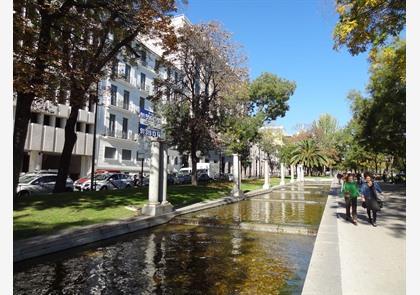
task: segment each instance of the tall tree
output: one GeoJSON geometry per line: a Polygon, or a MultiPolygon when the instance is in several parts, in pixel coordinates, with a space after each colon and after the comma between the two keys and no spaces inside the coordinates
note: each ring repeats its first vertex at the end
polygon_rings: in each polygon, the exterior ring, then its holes
{"type": "Polygon", "coordinates": [[[175,10],[175,0],[123,1],[114,0],[110,1],[91,0],[87,2],[87,5],[78,10],[74,10],[59,23],[61,30],[60,48],[63,56],[61,64],[65,74],[63,81],[64,89],[67,85],[70,94],[68,98],[71,106],[71,111],[65,127],[65,141],[60,160],[60,166],[54,192],[64,192],[73,148],[77,138],[75,131],[79,109],[83,107],[88,99],[95,96],[90,95],[100,78],[109,75],[109,70],[118,55],[133,62],[136,57],[140,57],[139,48],[139,37],[158,37],[169,45],[169,41],[173,41],[173,32],[170,26],[170,17],[169,13],[175,10]]]}
{"type": "Polygon", "coordinates": [[[52,2],[43,0],[33,1],[15,0],[13,4],[14,17],[13,18],[13,79],[16,102],[13,136],[13,197],[15,197],[19,174],[22,165],[23,153],[31,111],[31,106],[35,100],[42,103],[42,99],[53,99],[56,87],[61,76],[59,71],[55,69],[56,63],[60,58],[60,53],[57,49],[57,45],[56,39],[57,33],[54,27],[55,22],[63,18],[79,1],[65,0],[52,2]]]}
{"type": "Polygon", "coordinates": [[[161,76],[154,80],[155,94],[151,97],[155,100],[165,100],[161,107],[163,116],[166,120],[166,133],[171,144],[176,147],[180,153],[188,152],[192,161],[192,184],[197,185],[197,173],[198,152],[204,153],[213,147],[216,142],[220,140],[220,133],[225,123],[225,118],[241,109],[241,105],[236,106],[228,99],[237,84],[243,83],[247,77],[247,70],[244,65],[245,60],[238,47],[233,41],[230,34],[218,23],[212,22],[198,25],[186,25],[178,29],[177,49],[172,55],[167,57],[167,62],[163,65],[168,68],[167,77],[161,76]],[[174,69],[182,73],[176,77],[170,71],[174,69]]]}
{"type": "Polygon", "coordinates": [[[258,144],[262,150],[266,153],[269,163],[270,169],[272,172],[277,162],[280,151],[284,145],[283,138],[284,135],[282,129],[272,129],[264,128],[259,131],[260,135],[258,144]]]}
{"type": "Polygon", "coordinates": [[[352,55],[356,55],[367,50],[370,45],[375,50],[388,42],[391,37],[397,37],[405,26],[406,18],[406,2],[403,0],[336,0],[336,9],[339,15],[339,20],[334,31],[334,39],[335,43],[334,48],[338,48],[342,46],[346,46],[352,55]]]}
{"type": "Polygon", "coordinates": [[[372,62],[370,70],[370,79],[368,87],[369,96],[365,98],[360,93],[352,92],[349,94],[353,115],[353,119],[358,127],[355,131],[355,140],[370,152],[381,153],[393,158],[396,157],[405,162],[406,133],[405,129],[406,115],[405,111],[406,105],[405,70],[405,41],[398,41],[391,45],[381,50],[372,62]]]}

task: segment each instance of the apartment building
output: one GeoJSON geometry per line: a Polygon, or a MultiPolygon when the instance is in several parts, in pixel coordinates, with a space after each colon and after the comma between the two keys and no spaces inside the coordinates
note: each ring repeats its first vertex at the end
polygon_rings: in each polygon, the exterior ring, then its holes
{"type": "MultiPolygon", "coordinates": [[[[62,104],[57,105],[50,102],[46,102],[41,106],[33,107],[24,148],[24,156],[21,171],[24,172],[46,169],[58,169],[60,157],[64,144],[64,128],[70,113],[70,106],[62,104]]],[[[87,106],[79,111],[76,128],[77,138],[73,151],[69,172],[70,176],[75,179],[81,175],[85,175],[89,172],[92,156],[93,142],[94,114],[91,109],[87,106]]]]}
{"type": "MultiPolygon", "coordinates": [[[[126,61],[119,55],[112,69],[117,75],[114,80],[109,77],[99,82],[99,100],[97,108],[95,170],[108,170],[129,173],[149,172],[150,160],[150,137],[160,137],[162,132],[161,127],[162,119],[155,117],[153,103],[146,98],[153,92],[153,82],[156,76],[173,75],[175,80],[182,75],[176,67],[169,70],[156,65],[163,52],[154,40],[149,40],[139,37],[137,41],[141,47],[140,57],[135,61],[126,61]],[[150,121],[154,121],[152,129],[150,121]]],[[[42,108],[34,108],[25,144],[25,153],[22,170],[24,172],[45,169],[58,169],[60,157],[64,143],[64,128],[71,108],[67,105],[46,102],[42,108]]],[[[94,106],[87,106],[79,112],[77,127],[77,140],[73,152],[70,169],[70,175],[73,179],[88,175],[91,169],[93,146],[94,120],[94,106]]],[[[211,162],[219,165],[221,173],[231,173],[232,157],[226,156],[216,151],[211,151],[207,155],[200,156],[200,162],[211,162]]],[[[178,171],[182,167],[192,166],[188,156],[179,154],[173,147],[168,149],[168,169],[170,173],[178,171]]],[[[173,25],[176,27],[192,23],[183,15],[173,17],[173,25]]]]}

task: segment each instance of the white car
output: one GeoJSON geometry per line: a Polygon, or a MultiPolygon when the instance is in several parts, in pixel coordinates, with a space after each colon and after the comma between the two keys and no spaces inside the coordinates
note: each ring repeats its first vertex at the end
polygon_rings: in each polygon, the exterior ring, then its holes
{"type": "MultiPolygon", "coordinates": [[[[17,197],[28,197],[32,195],[46,193],[52,193],[54,188],[57,177],[57,174],[31,173],[27,173],[19,178],[19,181],[17,189],[17,197]]],[[[66,191],[70,192],[73,191],[73,181],[69,178],[67,178],[66,185],[66,191]]]]}
{"type": "MultiPolygon", "coordinates": [[[[107,173],[105,174],[100,174],[95,177],[96,191],[103,190],[108,190],[121,189],[130,188],[134,186],[133,182],[131,178],[128,174],[116,173],[107,173]]],[[[82,185],[81,191],[90,190],[91,185],[91,181],[87,179],[82,185]]]]}

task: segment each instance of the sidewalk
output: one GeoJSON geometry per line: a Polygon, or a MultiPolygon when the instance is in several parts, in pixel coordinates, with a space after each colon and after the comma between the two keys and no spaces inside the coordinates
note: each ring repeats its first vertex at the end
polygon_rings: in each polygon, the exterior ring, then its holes
{"type": "MultiPolygon", "coordinates": [[[[302,294],[337,294],[352,295],[367,294],[371,295],[380,294],[390,294],[394,295],[405,294],[405,187],[387,184],[381,184],[386,198],[384,208],[378,214],[376,228],[369,224],[365,209],[358,204],[358,217],[359,225],[356,226],[345,220],[345,213],[344,200],[334,195],[330,195],[323,216],[311,260],[302,294]]],[[[332,189],[335,193],[338,189],[338,184],[333,182],[332,189]]]]}

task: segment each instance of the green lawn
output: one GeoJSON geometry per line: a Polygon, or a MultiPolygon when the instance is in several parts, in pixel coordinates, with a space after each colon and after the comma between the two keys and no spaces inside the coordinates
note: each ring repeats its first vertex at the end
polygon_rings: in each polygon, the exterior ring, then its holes
{"type": "MultiPolygon", "coordinates": [[[[14,239],[16,240],[44,234],[50,234],[59,230],[72,227],[87,225],[134,217],[137,213],[126,208],[128,206],[140,207],[147,203],[147,188],[134,189],[109,191],[89,192],[77,192],[34,196],[27,199],[19,200],[15,207],[13,215],[14,221],[14,239]]],[[[206,184],[201,184],[196,187],[189,185],[180,185],[168,186],[168,200],[176,207],[181,207],[207,200],[212,200],[228,195],[232,188],[233,182],[214,182],[206,184]]],[[[264,181],[262,178],[255,180],[243,180],[242,185],[242,191],[249,191],[262,188],[264,181]]],[[[276,185],[280,183],[279,178],[270,178],[271,185],[276,185]]]]}

